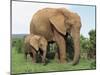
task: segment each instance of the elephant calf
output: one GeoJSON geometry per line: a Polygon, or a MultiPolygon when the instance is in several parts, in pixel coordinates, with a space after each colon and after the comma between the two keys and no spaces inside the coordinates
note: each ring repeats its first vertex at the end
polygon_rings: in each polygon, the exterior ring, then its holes
{"type": "Polygon", "coordinates": [[[30,34],[31,35],[28,35],[26,36],[24,41],[25,45],[25,55],[27,59],[27,54],[31,54],[30,55],[32,58],[33,62],[35,62],[36,54],[37,53],[39,53],[40,54],[42,59],[42,63],[45,63],[46,59],[46,55],[48,43],[46,39],[42,36],[30,34]]]}

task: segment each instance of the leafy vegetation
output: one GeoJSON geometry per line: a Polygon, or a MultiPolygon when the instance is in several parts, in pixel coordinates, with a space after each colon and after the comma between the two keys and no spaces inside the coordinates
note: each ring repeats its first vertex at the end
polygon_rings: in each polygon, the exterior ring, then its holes
{"type": "Polygon", "coordinates": [[[23,51],[24,43],[24,39],[22,38],[13,38],[12,41],[13,39],[12,43],[12,47],[15,47],[18,53],[22,53],[23,51]]]}
{"type": "Polygon", "coordinates": [[[81,52],[82,54],[80,55],[84,55],[81,57],[91,59],[95,59],[96,55],[96,34],[95,30],[91,30],[89,33],[89,38],[85,38],[85,37],[81,35],[80,42],[81,48],[81,52]]]}
{"type": "Polygon", "coordinates": [[[44,67],[44,65],[40,63],[36,63],[34,64],[32,63],[30,58],[28,58],[27,62],[24,58],[24,55],[22,53],[18,53],[15,49],[14,47],[12,50],[12,72],[13,74],[24,73],[29,73],[44,72],[49,72],[58,71],[62,71],[77,70],[91,69],[95,69],[96,68],[92,66],[91,63],[92,61],[86,59],[84,60],[85,59],[80,59],[80,63],[78,65],[74,66],[73,67],[70,63],[62,64],[57,63],[55,60],[50,60],[50,62],[46,65],[44,67]]]}
{"type": "MultiPolygon", "coordinates": [[[[43,64],[39,63],[34,63],[34,65],[31,61],[31,59],[29,56],[27,62],[24,57],[23,50],[24,37],[20,38],[16,37],[12,38],[12,72],[13,74],[20,73],[29,73],[44,72],[60,71],[78,70],[91,69],[95,69],[96,67],[96,34],[95,30],[91,30],[89,33],[89,38],[87,38],[82,35],[81,34],[80,40],[81,52],[81,56],[80,63],[74,66],[73,67],[70,63],[72,62],[70,60],[68,63],[64,64],[60,64],[56,62],[53,56],[54,56],[55,49],[57,49],[57,45],[55,44],[51,44],[50,46],[50,50],[49,50],[47,55],[49,56],[46,56],[53,59],[50,59],[48,64],[44,66],[43,64]]],[[[69,37],[65,40],[67,40],[68,47],[67,47],[68,49],[68,53],[70,54],[66,57],[69,57],[69,60],[73,58],[73,42],[71,37],[69,37]]]]}

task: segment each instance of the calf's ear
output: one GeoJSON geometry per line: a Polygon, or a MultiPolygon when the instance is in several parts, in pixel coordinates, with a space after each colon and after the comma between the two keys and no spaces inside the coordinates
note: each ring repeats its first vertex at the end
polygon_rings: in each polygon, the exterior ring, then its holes
{"type": "Polygon", "coordinates": [[[30,45],[35,49],[36,49],[37,52],[39,49],[39,37],[37,37],[33,36],[30,40],[30,45]]]}

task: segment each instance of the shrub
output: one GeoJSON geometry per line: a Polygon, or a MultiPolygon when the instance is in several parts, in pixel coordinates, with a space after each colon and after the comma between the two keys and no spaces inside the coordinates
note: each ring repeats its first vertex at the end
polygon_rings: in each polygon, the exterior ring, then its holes
{"type": "Polygon", "coordinates": [[[91,69],[95,69],[96,67],[96,60],[93,61],[93,63],[92,61],[90,65],[91,69]]]}
{"type": "Polygon", "coordinates": [[[23,51],[23,44],[24,46],[23,39],[21,38],[15,38],[13,39],[12,40],[12,47],[15,47],[18,53],[22,53],[23,51]]]}

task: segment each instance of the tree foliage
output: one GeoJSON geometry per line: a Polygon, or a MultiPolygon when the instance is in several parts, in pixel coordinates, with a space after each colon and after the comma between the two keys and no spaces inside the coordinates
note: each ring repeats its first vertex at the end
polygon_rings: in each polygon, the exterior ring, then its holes
{"type": "Polygon", "coordinates": [[[90,47],[89,45],[88,56],[90,58],[95,58],[96,56],[96,31],[95,30],[91,30],[89,33],[89,43],[90,47]]]}
{"type": "Polygon", "coordinates": [[[12,41],[12,47],[15,47],[18,53],[22,53],[23,49],[23,44],[24,46],[23,39],[24,38],[14,38],[12,41]]]}
{"type": "Polygon", "coordinates": [[[89,47],[89,39],[84,37],[82,34],[80,37],[80,40],[81,52],[87,52],[87,51],[89,47]]]}
{"type": "Polygon", "coordinates": [[[81,52],[81,56],[84,57],[91,59],[95,58],[96,53],[95,55],[96,51],[96,34],[95,30],[91,30],[88,34],[89,34],[89,38],[86,38],[82,35],[81,34],[80,40],[81,52]]]}
{"type": "Polygon", "coordinates": [[[90,39],[90,48],[91,50],[95,50],[96,46],[96,34],[95,30],[91,30],[89,33],[90,39]]]}

